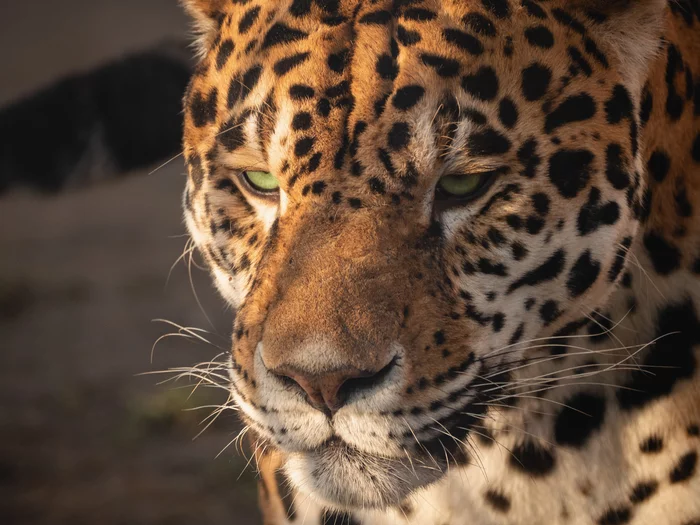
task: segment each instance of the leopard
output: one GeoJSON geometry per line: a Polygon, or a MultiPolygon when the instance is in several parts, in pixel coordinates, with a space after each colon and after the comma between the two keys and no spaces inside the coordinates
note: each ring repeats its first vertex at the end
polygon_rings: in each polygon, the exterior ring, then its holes
{"type": "Polygon", "coordinates": [[[184,196],[185,221],[221,295],[235,312],[227,365],[230,396],[248,432],[258,466],[260,506],[265,524],[578,525],[700,524],[700,317],[700,2],[669,0],[184,0],[195,24],[199,61],[185,97],[183,152],[189,175],[184,196]]]}

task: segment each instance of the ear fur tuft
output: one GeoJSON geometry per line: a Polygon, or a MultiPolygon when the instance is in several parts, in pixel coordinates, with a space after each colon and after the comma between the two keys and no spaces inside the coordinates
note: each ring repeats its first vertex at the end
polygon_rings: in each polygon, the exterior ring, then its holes
{"type": "Polygon", "coordinates": [[[221,13],[227,2],[226,0],[180,0],[181,4],[190,15],[194,22],[194,31],[196,36],[195,45],[198,57],[202,57],[209,49],[216,36],[216,32],[218,28],[217,18],[221,13]]]}

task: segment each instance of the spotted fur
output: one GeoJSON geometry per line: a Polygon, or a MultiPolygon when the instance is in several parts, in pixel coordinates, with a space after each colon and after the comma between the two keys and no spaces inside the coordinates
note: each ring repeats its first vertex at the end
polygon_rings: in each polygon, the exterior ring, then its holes
{"type": "Polygon", "coordinates": [[[284,0],[187,0],[201,33],[201,61],[186,96],[184,152],[190,175],[185,196],[186,220],[194,240],[210,265],[217,287],[236,311],[230,360],[231,392],[255,438],[261,470],[261,500],[266,523],[447,524],[691,524],[700,521],[700,373],[698,366],[700,339],[700,4],[696,1],[518,0],[284,0]],[[348,380],[344,402],[331,411],[317,410],[292,376],[328,377],[347,369],[372,372],[372,381],[348,380]],[[438,199],[435,189],[440,176],[489,172],[493,182],[470,203],[438,199]],[[279,197],[255,193],[240,174],[251,169],[272,172],[281,182],[279,197]]]}

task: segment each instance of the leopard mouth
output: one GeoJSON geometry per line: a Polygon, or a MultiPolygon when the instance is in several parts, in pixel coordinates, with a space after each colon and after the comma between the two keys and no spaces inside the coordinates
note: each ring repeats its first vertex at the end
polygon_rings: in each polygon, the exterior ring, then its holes
{"type": "Polygon", "coordinates": [[[399,505],[416,491],[437,481],[443,476],[444,466],[432,461],[426,461],[418,457],[394,458],[365,453],[347,444],[339,438],[334,437],[318,448],[302,453],[290,454],[284,469],[294,485],[323,504],[341,510],[350,510],[359,508],[380,509],[399,505]]]}

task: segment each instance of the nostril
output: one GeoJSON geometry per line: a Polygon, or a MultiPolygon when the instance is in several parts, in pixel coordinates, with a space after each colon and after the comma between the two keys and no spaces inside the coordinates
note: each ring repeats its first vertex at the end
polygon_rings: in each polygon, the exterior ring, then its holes
{"type": "Polygon", "coordinates": [[[376,373],[366,372],[356,377],[350,377],[344,381],[338,390],[337,396],[345,402],[350,396],[370,389],[382,383],[396,366],[398,362],[398,356],[395,356],[389,363],[376,373]]]}

